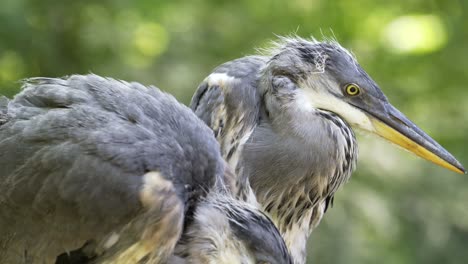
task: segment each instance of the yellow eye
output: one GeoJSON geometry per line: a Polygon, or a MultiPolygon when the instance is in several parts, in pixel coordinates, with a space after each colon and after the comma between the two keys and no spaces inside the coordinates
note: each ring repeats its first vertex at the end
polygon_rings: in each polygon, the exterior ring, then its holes
{"type": "Polygon", "coordinates": [[[358,95],[360,92],[360,88],[355,84],[350,84],[346,85],[346,86],[345,90],[348,95],[353,96],[358,95]]]}

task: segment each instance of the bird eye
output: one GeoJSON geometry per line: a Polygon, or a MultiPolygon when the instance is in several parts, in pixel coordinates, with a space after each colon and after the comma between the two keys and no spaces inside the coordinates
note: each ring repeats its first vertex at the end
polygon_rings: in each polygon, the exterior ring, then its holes
{"type": "Polygon", "coordinates": [[[355,96],[359,94],[360,92],[360,88],[355,84],[347,84],[345,88],[346,93],[351,96],[355,96]]]}

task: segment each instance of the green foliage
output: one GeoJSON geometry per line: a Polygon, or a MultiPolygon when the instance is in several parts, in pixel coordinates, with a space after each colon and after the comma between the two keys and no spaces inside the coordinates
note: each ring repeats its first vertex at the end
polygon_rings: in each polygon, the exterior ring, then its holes
{"type": "MultiPolygon", "coordinates": [[[[468,72],[467,25],[468,1],[458,0],[400,0],[392,1],[352,0],[300,0],[278,1],[257,0],[221,1],[181,0],[135,1],[3,0],[0,9],[0,93],[11,96],[19,90],[19,79],[34,76],[60,76],[75,73],[93,73],[155,85],[173,94],[184,103],[188,103],[197,85],[214,67],[223,62],[255,52],[255,47],[263,47],[277,35],[295,33],[304,37],[312,35],[318,38],[334,36],[346,47],[353,51],[363,66],[381,87],[393,103],[467,165],[468,93],[466,87],[468,72]]],[[[418,159],[372,137],[360,138],[360,163],[350,182],[338,192],[335,203],[311,238],[309,262],[318,263],[465,263],[468,258],[468,180],[466,176],[455,174],[418,159]]]]}

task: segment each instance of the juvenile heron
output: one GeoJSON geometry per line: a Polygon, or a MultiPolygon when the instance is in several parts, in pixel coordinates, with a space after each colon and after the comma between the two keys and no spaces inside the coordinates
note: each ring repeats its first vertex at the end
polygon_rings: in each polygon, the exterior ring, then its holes
{"type": "Polygon", "coordinates": [[[180,104],[172,97],[153,87],[148,88],[136,83],[129,83],[92,75],[84,76],[75,75],[65,79],[37,78],[28,80],[19,94],[12,101],[2,98],[0,104],[0,263],[54,263],[57,257],[57,263],[168,263],[183,263],[203,257],[209,263],[290,263],[290,257],[280,233],[265,215],[247,203],[233,199],[226,191],[225,180],[231,176],[219,151],[219,146],[211,130],[196,117],[190,109],[180,104]],[[184,240],[177,246],[181,234],[184,240]]]}
{"type": "Polygon", "coordinates": [[[304,263],[306,255],[306,242],[310,233],[319,223],[324,213],[333,201],[333,197],[338,188],[347,181],[355,167],[358,152],[354,129],[360,129],[380,136],[432,162],[459,173],[466,172],[461,164],[449,153],[388,102],[384,94],[348,51],[334,41],[322,42],[297,38],[283,38],[267,55],[244,57],[221,65],[201,83],[191,102],[191,108],[213,130],[222,150],[222,155],[236,171],[238,176],[236,189],[239,197],[253,203],[257,203],[270,215],[282,234],[291,253],[295,263],[304,263]]]}

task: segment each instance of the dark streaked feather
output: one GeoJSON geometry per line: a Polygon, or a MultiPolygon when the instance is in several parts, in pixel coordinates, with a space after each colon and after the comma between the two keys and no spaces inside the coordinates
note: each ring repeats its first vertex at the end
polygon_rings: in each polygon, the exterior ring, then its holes
{"type": "MultiPolygon", "coordinates": [[[[221,150],[228,163],[235,169],[236,169],[239,154],[242,149],[242,144],[245,136],[250,134],[259,121],[261,108],[259,108],[261,96],[255,87],[258,81],[261,68],[265,65],[266,61],[265,57],[251,56],[226,63],[216,68],[211,75],[206,78],[200,85],[193,97],[190,105],[192,109],[213,131],[221,146],[221,150]]],[[[237,184],[245,185],[246,179],[239,179],[237,184]]]]}

